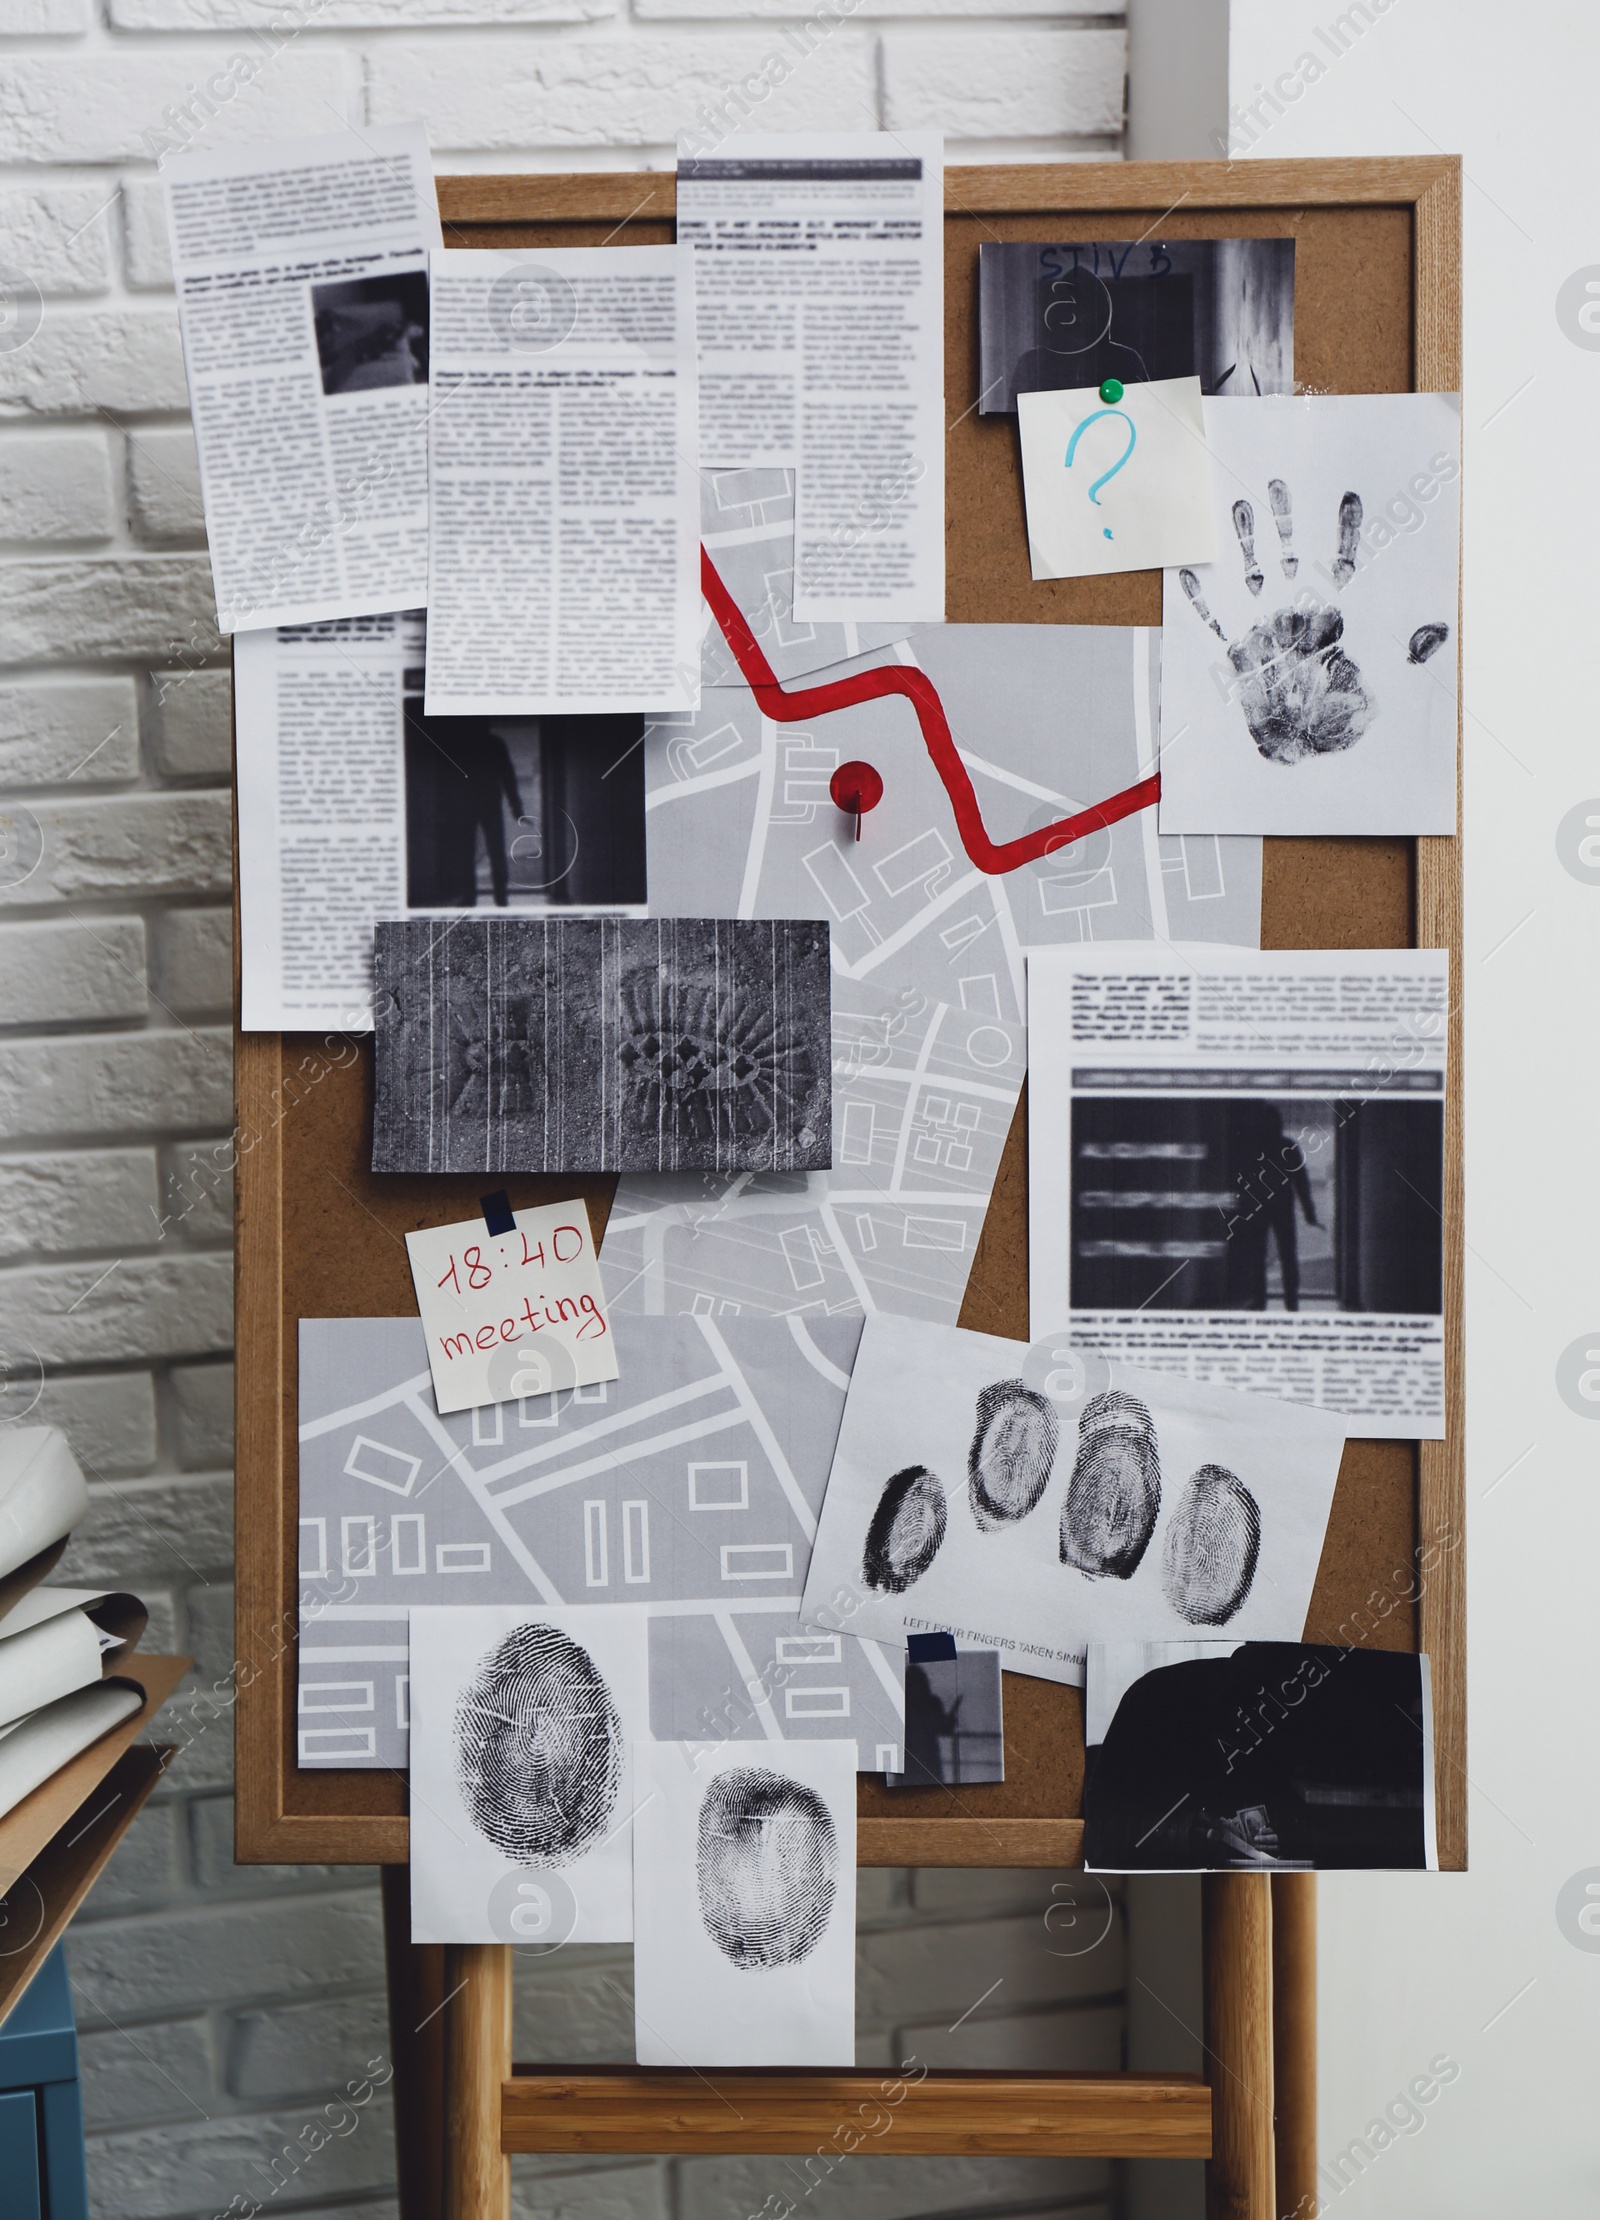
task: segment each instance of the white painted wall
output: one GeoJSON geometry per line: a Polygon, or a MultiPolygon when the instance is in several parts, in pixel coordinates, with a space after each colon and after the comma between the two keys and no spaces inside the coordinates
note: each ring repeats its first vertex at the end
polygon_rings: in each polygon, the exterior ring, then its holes
{"type": "Polygon", "coordinates": [[[1129,82],[1127,153],[1134,160],[1216,159],[1221,150],[1216,142],[1228,101],[1228,0],[1128,0],[1129,82]]]}
{"type": "Polygon", "coordinates": [[[1600,1350],[1600,1184],[1592,1165],[1600,1049],[1595,982],[1600,931],[1600,846],[1579,850],[1600,811],[1593,645],[1600,581],[1600,331],[1586,334],[1557,299],[1575,272],[1600,278],[1595,122],[1600,13],[1558,0],[1359,0],[1232,0],[1230,73],[1237,151],[1264,157],[1460,152],[1465,158],[1465,615],[1468,1426],[1471,1872],[1465,1877],[1343,1877],[1321,1881],[1321,2153],[1330,2165],[1442,2053],[1461,2070],[1387,2150],[1323,2176],[1324,2206],[1344,2220],[1487,2220],[1515,2212],[1590,2220],[1600,2204],[1600,2136],[1594,2096],[1600,1941],[1557,1919],[1562,1887],[1600,1862],[1600,1769],[1596,1763],[1595,1575],[1600,1562],[1600,1404],[1577,1391],[1590,1349],[1600,1350]],[[1237,118],[1261,87],[1275,92],[1250,138],[1237,118]]]}

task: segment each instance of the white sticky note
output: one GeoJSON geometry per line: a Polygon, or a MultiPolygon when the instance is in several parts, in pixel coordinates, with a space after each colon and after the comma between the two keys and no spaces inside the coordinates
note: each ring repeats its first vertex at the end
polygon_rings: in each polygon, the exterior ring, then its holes
{"type": "Polygon", "coordinates": [[[1210,465],[1197,377],[1129,384],[1114,404],[1104,401],[1097,387],[1020,394],[1018,407],[1032,576],[1037,579],[1114,573],[1212,560],[1215,549],[1210,465]]]}
{"type": "Polygon", "coordinates": [[[406,1239],[419,1308],[427,1340],[437,1408],[443,1414],[616,1378],[618,1369],[586,1207],[578,1201],[515,1212],[511,1231],[493,1236],[483,1217],[408,1233],[406,1239]]]}

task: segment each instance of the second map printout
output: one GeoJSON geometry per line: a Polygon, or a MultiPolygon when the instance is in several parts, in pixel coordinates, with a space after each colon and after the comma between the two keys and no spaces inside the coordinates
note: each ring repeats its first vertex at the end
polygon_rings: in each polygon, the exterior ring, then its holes
{"type": "MultiPolygon", "coordinates": [[[[1158,839],[1154,807],[1145,807],[997,874],[973,863],[913,705],[901,696],[806,709],[806,689],[787,690],[795,721],[773,722],[747,688],[709,688],[697,715],[654,722],[645,743],[649,902],[656,914],[827,919],[833,943],[833,1169],[804,1175],[629,1177],[620,1186],[600,1255],[609,1304],[629,1310],[814,1314],[885,1310],[955,1324],[1026,1063],[1024,952],[1053,944],[1158,938],[1257,944],[1262,850],[1256,839],[1158,839]],[[859,757],[880,769],[885,796],[863,823],[862,838],[828,795],[833,769],[859,757]]],[[[1138,784],[1152,770],[1158,636],[1140,628],[948,625],[878,658],[921,672],[936,688],[989,842],[1037,834],[1138,784]]]]}

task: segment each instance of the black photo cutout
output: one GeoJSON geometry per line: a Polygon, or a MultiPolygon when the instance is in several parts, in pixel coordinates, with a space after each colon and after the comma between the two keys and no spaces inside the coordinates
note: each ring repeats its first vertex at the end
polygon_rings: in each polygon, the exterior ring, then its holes
{"type": "Polygon", "coordinates": [[[829,1924],[835,1893],[838,1847],[833,1820],[822,1798],[809,1786],[764,1768],[742,1767],[721,1774],[708,1787],[699,1811],[696,1859],[698,1897],[703,1925],[718,1948],[740,1970],[772,1969],[797,1964],[814,1950],[829,1924]]]}
{"type": "Polygon", "coordinates": [[[1062,1504],[1059,1543],[1061,1562],[1093,1578],[1129,1579],[1141,1563],[1156,1524],[1161,1498],[1160,1464],[1154,1427],[1148,1408],[1138,1399],[1113,1389],[1090,1399],[1081,1415],[1076,1463],[1062,1504]]]}
{"type": "Polygon", "coordinates": [[[561,1629],[534,1623],[516,1628],[488,1655],[456,1702],[455,1723],[457,1778],[474,1826],[508,1857],[530,1864],[564,1865],[592,1847],[605,1833],[619,1796],[624,1748],[621,1723],[608,1686],[587,1651],[561,1629]]]}

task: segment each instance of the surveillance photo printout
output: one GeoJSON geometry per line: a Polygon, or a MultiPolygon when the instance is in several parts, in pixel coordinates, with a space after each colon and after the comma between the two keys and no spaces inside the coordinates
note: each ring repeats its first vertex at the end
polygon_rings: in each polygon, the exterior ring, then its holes
{"type": "Polygon", "coordinates": [[[1437,1869],[1430,1659],[1413,1652],[1252,1640],[1236,1643],[1144,1640],[1091,1644],[1088,1654],[1085,1716],[1084,1857],[1090,1871],[1437,1869]]]}
{"type": "Polygon", "coordinates": [[[1290,239],[1147,239],[1050,243],[984,242],[979,246],[980,415],[1016,413],[1019,394],[1094,386],[1111,377],[1124,383],[1198,376],[1204,393],[1249,396],[1293,393],[1294,240],[1290,239]]]}
{"type": "Polygon", "coordinates": [[[1214,947],[1035,950],[1030,963],[1030,1288],[1034,1319],[1070,1320],[1073,1339],[1124,1361],[1336,1410],[1362,1436],[1440,1439],[1444,1430],[1443,1247],[1447,952],[1433,949],[1235,954],[1214,947]]]}

